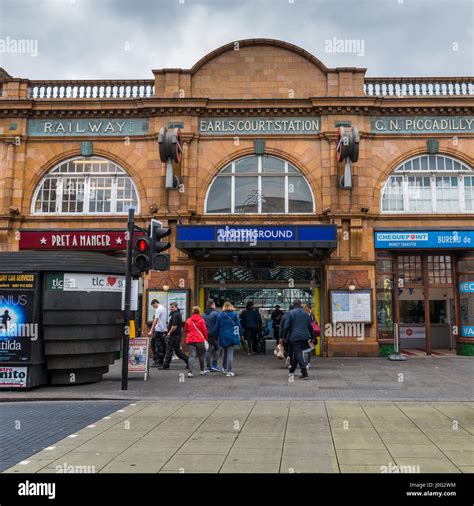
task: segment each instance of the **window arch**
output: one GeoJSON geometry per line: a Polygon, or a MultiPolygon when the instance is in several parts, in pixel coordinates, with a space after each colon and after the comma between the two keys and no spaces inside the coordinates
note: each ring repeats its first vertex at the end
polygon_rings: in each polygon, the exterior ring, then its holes
{"type": "Polygon", "coordinates": [[[109,214],[126,214],[131,207],[139,211],[138,193],[132,179],[125,170],[115,163],[102,157],[76,157],[62,162],[57,165],[44,176],[35,190],[31,210],[32,214],[61,214],[65,215],[74,214],[92,215],[109,214]]]}
{"type": "Polygon", "coordinates": [[[266,214],[272,214],[276,213],[287,214],[314,213],[314,199],[310,186],[299,170],[290,163],[280,158],[268,155],[260,156],[251,155],[235,160],[224,167],[214,178],[208,190],[205,206],[205,212],[211,214],[229,213],[234,214],[247,214],[251,213],[266,214]]]}
{"type": "Polygon", "coordinates": [[[443,155],[420,155],[405,161],[394,170],[382,188],[381,205],[381,213],[395,213],[399,212],[412,213],[474,213],[474,171],[464,163],[451,157],[443,155]]]}

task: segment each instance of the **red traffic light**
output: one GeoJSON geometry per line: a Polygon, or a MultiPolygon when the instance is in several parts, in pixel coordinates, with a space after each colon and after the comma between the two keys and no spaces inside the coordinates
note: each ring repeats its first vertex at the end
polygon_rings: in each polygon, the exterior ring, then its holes
{"type": "Polygon", "coordinates": [[[138,238],[135,243],[135,250],[139,251],[140,252],[146,252],[150,247],[150,239],[146,238],[141,237],[143,238],[138,238]]]}

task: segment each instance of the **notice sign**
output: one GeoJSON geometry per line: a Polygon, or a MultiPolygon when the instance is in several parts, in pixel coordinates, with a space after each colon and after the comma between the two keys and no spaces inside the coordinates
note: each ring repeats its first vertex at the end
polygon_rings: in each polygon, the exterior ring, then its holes
{"type": "Polygon", "coordinates": [[[354,291],[344,290],[331,290],[331,322],[336,323],[343,322],[368,323],[372,323],[371,304],[371,290],[358,290],[354,291]]]}
{"type": "Polygon", "coordinates": [[[35,273],[0,273],[0,362],[27,362],[31,360],[31,341],[39,339],[39,326],[35,321],[35,290],[37,281],[35,273]]]}
{"type": "Polygon", "coordinates": [[[148,358],[149,342],[148,338],[131,338],[129,341],[129,351],[128,368],[129,372],[137,372],[147,374],[148,370],[148,358]]]}
{"type": "Polygon", "coordinates": [[[126,136],[143,135],[148,133],[148,119],[144,118],[140,119],[136,118],[110,118],[105,119],[34,119],[29,119],[27,126],[28,136],[32,137],[41,136],[54,137],[79,136],[126,136]]]}
{"type": "Polygon", "coordinates": [[[0,388],[26,388],[27,384],[27,367],[0,367],[0,388]]]}
{"type": "Polygon", "coordinates": [[[99,251],[122,250],[126,249],[126,230],[68,230],[58,231],[46,230],[42,231],[28,230],[20,230],[19,249],[40,250],[86,250],[99,251]]]}
{"type": "Polygon", "coordinates": [[[204,134],[217,135],[276,135],[299,134],[318,134],[320,131],[320,116],[275,117],[243,117],[215,118],[208,118],[204,117],[199,119],[199,132],[204,134]]]}
{"type": "Polygon", "coordinates": [[[72,273],[47,273],[45,284],[48,290],[70,291],[91,292],[116,292],[121,293],[125,284],[125,276],[102,274],[72,273]]]}
{"type": "Polygon", "coordinates": [[[400,338],[425,338],[426,334],[425,327],[409,327],[400,325],[400,338]]]}
{"type": "Polygon", "coordinates": [[[371,129],[372,133],[392,133],[403,134],[426,133],[474,133],[474,116],[457,116],[383,116],[381,117],[375,116],[371,118],[371,129]]]}

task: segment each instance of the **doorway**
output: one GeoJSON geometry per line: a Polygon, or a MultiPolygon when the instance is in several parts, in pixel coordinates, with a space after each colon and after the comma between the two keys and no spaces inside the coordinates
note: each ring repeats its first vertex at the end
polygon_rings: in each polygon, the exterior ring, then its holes
{"type": "MultiPolygon", "coordinates": [[[[278,266],[262,269],[230,266],[228,267],[200,267],[199,272],[199,305],[204,306],[206,300],[213,299],[218,309],[222,308],[224,302],[228,301],[232,303],[238,313],[245,308],[248,301],[252,301],[262,317],[263,327],[268,329],[267,339],[273,340],[273,333],[271,315],[277,304],[285,314],[296,299],[301,300],[302,304],[308,304],[312,309],[313,313],[321,328],[323,328],[321,322],[323,318],[321,307],[321,268],[289,267],[278,266]]],[[[321,336],[318,341],[315,353],[320,356],[322,348],[321,336]]],[[[277,343],[269,343],[270,346],[277,343]]]]}
{"type": "Polygon", "coordinates": [[[389,260],[385,258],[377,263],[378,277],[382,276],[383,288],[378,290],[378,306],[383,309],[384,320],[379,315],[379,335],[382,329],[386,330],[394,323],[398,324],[401,350],[410,355],[425,354],[443,355],[452,353],[456,346],[456,340],[453,334],[456,318],[454,275],[454,265],[455,259],[451,254],[435,255],[421,252],[414,254],[396,254],[389,260]],[[392,317],[387,320],[387,313],[392,317]],[[383,268],[383,273],[379,272],[383,268]]]}

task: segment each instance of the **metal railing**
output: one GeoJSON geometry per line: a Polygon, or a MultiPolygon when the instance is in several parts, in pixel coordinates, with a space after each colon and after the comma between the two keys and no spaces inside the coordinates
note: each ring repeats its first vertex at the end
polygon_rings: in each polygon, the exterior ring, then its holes
{"type": "Polygon", "coordinates": [[[474,96],[474,77],[465,77],[445,78],[441,77],[423,78],[417,77],[409,78],[405,77],[397,78],[365,78],[364,91],[367,96],[386,96],[403,98],[413,96],[474,96]]]}
{"type": "Polygon", "coordinates": [[[145,98],[154,96],[154,80],[121,80],[99,81],[92,80],[88,81],[31,81],[28,92],[28,98],[35,100],[40,99],[114,99],[145,98]]]}

